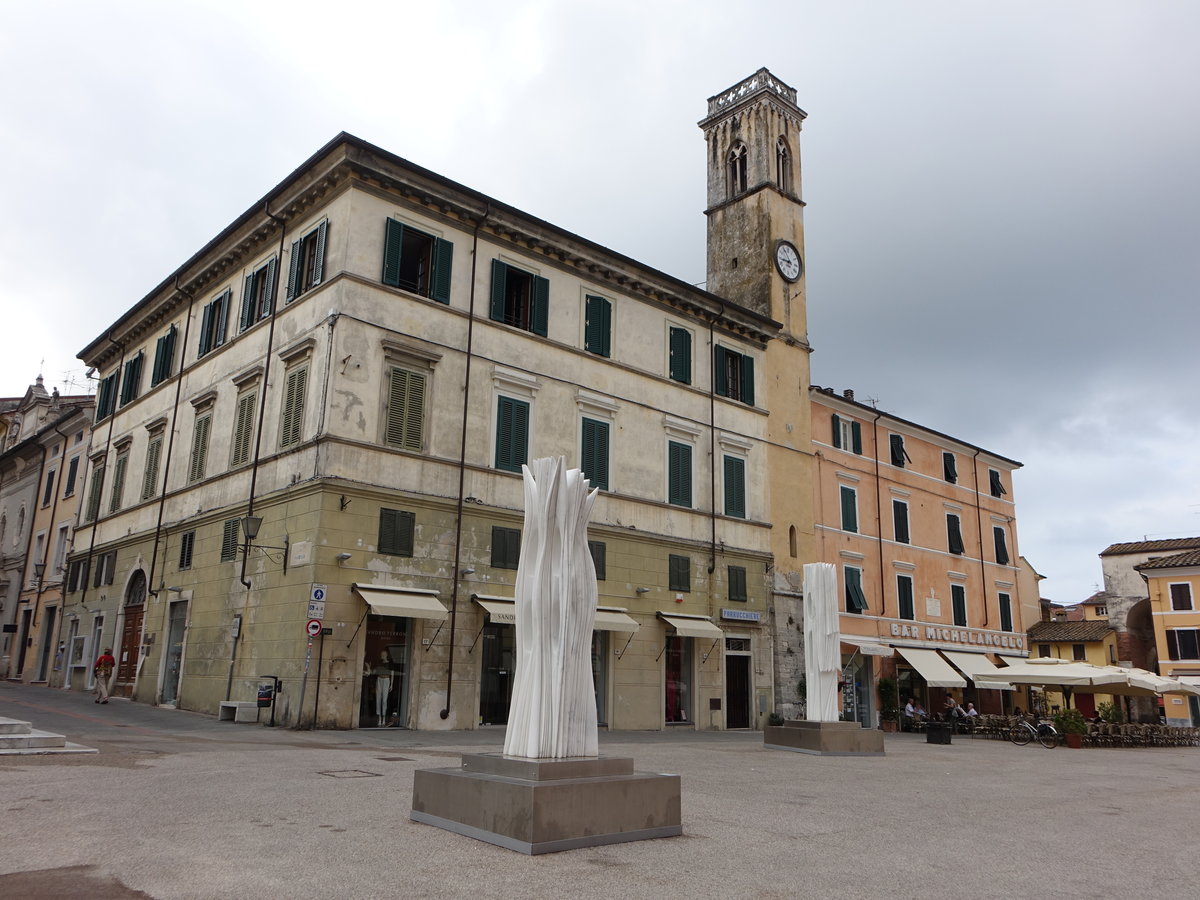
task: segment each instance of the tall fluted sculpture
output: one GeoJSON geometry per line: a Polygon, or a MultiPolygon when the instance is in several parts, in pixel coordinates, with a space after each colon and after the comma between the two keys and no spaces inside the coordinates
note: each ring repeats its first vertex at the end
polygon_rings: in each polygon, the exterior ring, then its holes
{"type": "Polygon", "coordinates": [[[525,523],[516,582],[516,669],[504,751],[506,755],[534,758],[593,757],[598,754],[597,717],[591,662],[591,644],[597,600],[596,572],[587,543],[587,524],[596,495],[579,469],[566,470],[564,457],[536,459],[524,468],[525,523]]]}
{"type": "Polygon", "coordinates": [[[818,722],[838,722],[837,697],[837,683],[841,665],[839,635],[836,570],[831,563],[811,563],[804,565],[804,612],[805,670],[808,720],[818,722]]]}

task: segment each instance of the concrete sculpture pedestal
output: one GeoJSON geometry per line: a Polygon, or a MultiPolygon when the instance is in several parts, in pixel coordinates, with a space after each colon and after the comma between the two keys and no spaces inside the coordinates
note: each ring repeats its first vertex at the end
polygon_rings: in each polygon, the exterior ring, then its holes
{"type": "Polygon", "coordinates": [[[632,759],[617,757],[537,759],[490,754],[463,755],[461,768],[428,769],[415,771],[411,819],[516,851],[532,855],[607,844],[682,835],[680,776],[634,772],[632,759]]]}
{"type": "Polygon", "coordinates": [[[788,720],[781,726],[767,726],[764,733],[764,744],[766,748],[829,756],[884,756],[884,736],[882,731],[864,728],[856,722],[819,722],[800,720],[788,720]]]}

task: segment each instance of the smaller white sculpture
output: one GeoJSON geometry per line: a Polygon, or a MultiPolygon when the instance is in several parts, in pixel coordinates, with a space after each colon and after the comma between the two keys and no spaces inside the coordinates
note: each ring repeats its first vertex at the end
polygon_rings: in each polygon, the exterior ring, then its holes
{"type": "Polygon", "coordinates": [[[596,757],[598,753],[597,714],[591,663],[591,645],[598,594],[594,564],[587,543],[587,524],[596,495],[579,469],[566,470],[564,457],[536,459],[524,467],[525,519],[516,583],[516,668],[504,754],[529,758],[596,757]]]}
{"type": "Polygon", "coordinates": [[[804,604],[805,671],[808,721],[835,722],[839,720],[837,705],[837,686],[841,665],[839,619],[836,570],[834,565],[827,563],[811,563],[805,565],[803,582],[804,604]]]}

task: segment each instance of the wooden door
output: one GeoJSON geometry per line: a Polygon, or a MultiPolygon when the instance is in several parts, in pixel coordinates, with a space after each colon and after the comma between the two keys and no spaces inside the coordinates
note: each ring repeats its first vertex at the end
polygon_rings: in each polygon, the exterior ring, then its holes
{"type": "Polygon", "coordinates": [[[144,606],[125,607],[124,624],[117,662],[117,679],[113,691],[114,696],[131,697],[137,670],[139,647],[144,615],[144,606]]]}

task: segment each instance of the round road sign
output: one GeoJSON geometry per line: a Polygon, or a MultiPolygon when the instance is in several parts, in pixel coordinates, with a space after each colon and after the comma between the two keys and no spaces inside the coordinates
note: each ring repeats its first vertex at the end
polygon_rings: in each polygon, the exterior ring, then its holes
{"type": "Polygon", "coordinates": [[[307,623],[306,629],[308,634],[311,636],[315,636],[319,635],[322,629],[322,624],[320,620],[316,619],[310,619],[307,623]]]}

